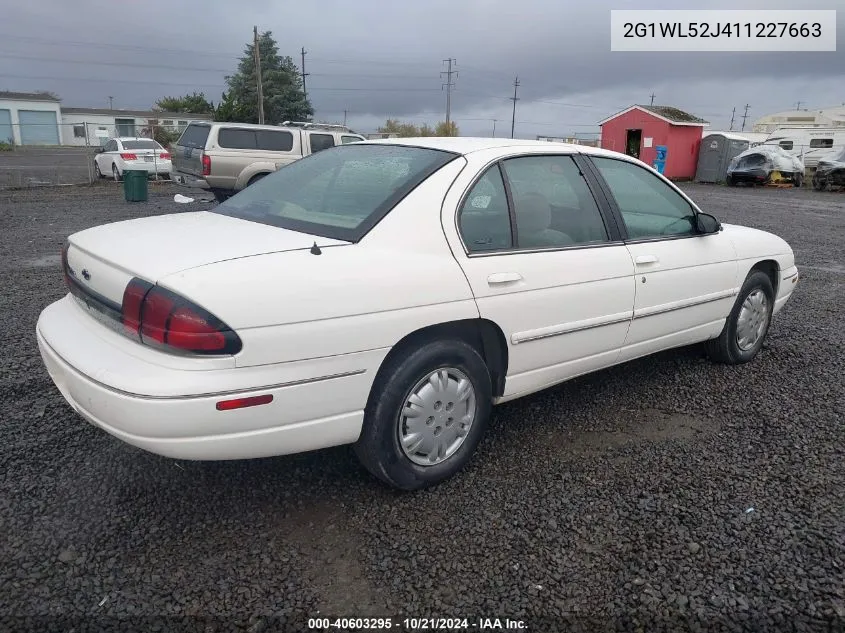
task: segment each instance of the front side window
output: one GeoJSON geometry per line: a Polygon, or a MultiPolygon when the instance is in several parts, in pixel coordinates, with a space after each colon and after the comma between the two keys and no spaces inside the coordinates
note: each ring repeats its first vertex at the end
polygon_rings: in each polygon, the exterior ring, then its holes
{"type": "Polygon", "coordinates": [[[681,195],[652,172],[631,162],[615,159],[592,157],[591,159],[607,183],[625,223],[629,239],[638,239],[690,235],[695,233],[695,212],[689,203],[681,195]]]}
{"type": "Polygon", "coordinates": [[[517,227],[516,235],[519,248],[538,248],[561,247],[608,241],[608,235],[598,207],[577,165],[570,156],[528,156],[504,160],[503,165],[511,190],[517,227]]]}
{"type": "Polygon", "coordinates": [[[342,240],[357,241],[414,188],[436,171],[457,157],[451,152],[404,146],[349,144],[328,152],[319,152],[298,160],[261,179],[214,208],[212,212],[301,232],[342,240]]]}
{"type": "Polygon", "coordinates": [[[513,248],[513,244],[507,196],[499,166],[495,165],[488,169],[470,190],[459,212],[459,229],[466,248],[470,253],[513,248]]]}

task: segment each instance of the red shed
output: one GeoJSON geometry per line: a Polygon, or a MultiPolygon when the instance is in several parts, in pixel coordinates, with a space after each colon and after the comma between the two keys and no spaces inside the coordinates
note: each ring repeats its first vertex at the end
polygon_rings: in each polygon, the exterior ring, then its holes
{"type": "Polygon", "coordinates": [[[694,178],[696,171],[703,129],[709,123],[684,111],[668,106],[656,106],[634,105],[600,122],[601,130],[601,147],[633,156],[652,166],[658,158],[656,147],[666,147],[665,166],[662,170],[658,168],[666,177],[681,180],[694,178]]]}

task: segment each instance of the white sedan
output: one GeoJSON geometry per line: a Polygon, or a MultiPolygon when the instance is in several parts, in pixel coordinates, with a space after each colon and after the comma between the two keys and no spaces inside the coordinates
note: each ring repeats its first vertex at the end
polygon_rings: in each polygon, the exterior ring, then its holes
{"type": "Polygon", "coordinates": [[[170,153],[156,141],[148,138],[124,137],[110,139],[98,150],[94,158],[95,171],[98,178],[110,176],[116,181],[121,181],[125,169],[140,170],[146,170],[151,175],[170,176],[172,170],[171,157],[170,153]]]}
{"type": "Polygon", "coordinates": [[[726,224],[703,212],[672,183],[641,162],[611,151],[544,142],[494,139],[430,138],[366,141],[316,153],[270,175],[211,210],[116,222],[70,235],[63,251],[63,269],[70,293],[41,312],[36,336],[47,370],[67,401],[87,420],[129,444],[175,459],[220,460],[274,456],[351,443],[371,473],[399,489],[419,489],[451,476],[468,463],[485,430],[492,407],[578,376],[670,348],[704,342],[713,360],[734,365],[752,360],[759,353],[773,317],[791,297],[799,276],[789,244],[768,232],[726,224]]]}

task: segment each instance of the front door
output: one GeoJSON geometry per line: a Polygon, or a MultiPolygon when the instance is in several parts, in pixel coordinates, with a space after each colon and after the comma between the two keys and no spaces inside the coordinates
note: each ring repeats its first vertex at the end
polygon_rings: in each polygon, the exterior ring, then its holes
{"type": "MultiPolygon", "coordinates": [[[[615,363],[631,321],[634,297],[633,266],[629,253],[616,234],[616,227],[598,206],[587,180],[572,155],[559,154],[512,157],[485,167],[481,176],[454,195],[467,194],[461,199],[447,199],[443,213],[444,228],[450,238],[460,242],[452,247],[473,291],[481,317],[492,321],[502,328],[508,345],[508,371],[504,395],[505,399],[541,389],[571,377],[615,363]]],[[[464,173],[479,173],[471,168],[464,173]]]]}
{"type": "Polygon", "coordinates": [[[735,300],[737,267],[735,248],[724,233],[698,235],[694,227],[694,210],[691,204],[675,187],[649,169],[625,160],[591,157],[592,162],[606,182],[624,225],[627,247],[634,261],[636,294],[633,320],[619,360],[624,361],[659,350],[704,340],[719,334],[735,300]]]}
{"type": "Polygon", "coordinates": [[[626,147],[625,152],[626,154],[635,158],[639,158],[642,138],[642,130],[638,129],[628,129],[626,137],[626,147]]]}

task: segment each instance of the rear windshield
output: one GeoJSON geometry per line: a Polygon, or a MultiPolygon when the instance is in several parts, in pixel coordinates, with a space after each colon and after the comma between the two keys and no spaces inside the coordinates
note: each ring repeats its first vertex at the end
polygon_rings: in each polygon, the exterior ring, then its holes
{"type": "Polygon", "coordinates": [[[132,141],[122,141],[123,148],[128,150],[159,149],[163,149],[156,141],[150,140],[136,140],[132,141]]]}
{"type": "Polygon", "coordinates": [[[330,238],[357,242],[403,198],[430,175],[458,156],[454,153],[416,147],[389,145],[348,144],[325,150],[296,161],[251,185],[213,209],[216,213],[330,238]]]}
{"type": "Polygon", "coordinates": [[[205,125],[189,124],[177,142],[177,146],[188,147],[198,149],[204,148],[210,129],[210,125],[205,125]]]}

